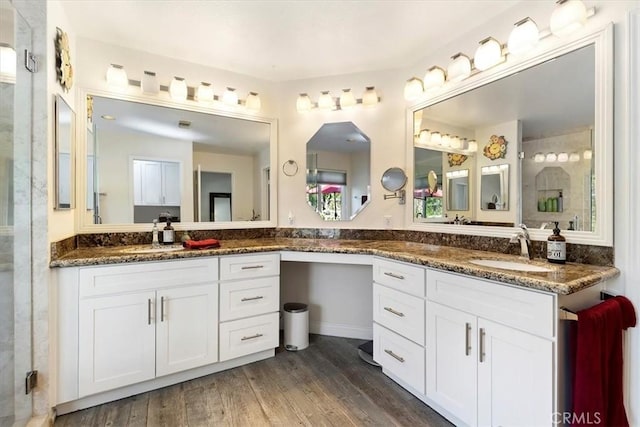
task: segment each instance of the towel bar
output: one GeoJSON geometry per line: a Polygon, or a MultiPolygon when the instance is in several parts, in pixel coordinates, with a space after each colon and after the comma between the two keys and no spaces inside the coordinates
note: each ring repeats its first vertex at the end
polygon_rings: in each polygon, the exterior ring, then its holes
{"type": "MultiPolygon", "coordinates": [[[[559,320],[565,320],[576,321],[578,320],[578,316],[576,313],[565,307],[559,307],[559,320]]],[[[605,300],[616,297],[614,295],[609,293],[601,290],[600,295],[600,300],[605,300]]]]}

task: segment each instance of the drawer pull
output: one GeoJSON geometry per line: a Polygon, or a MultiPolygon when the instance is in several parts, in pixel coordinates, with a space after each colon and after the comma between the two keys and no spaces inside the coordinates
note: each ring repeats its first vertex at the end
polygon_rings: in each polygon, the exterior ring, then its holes
{"type": "Polygon", "coordinates": [[[257,334],[250,336],[245,336],[241,338],[241,341],[245,341],[262,337],[263,335],[264,334],[257,333],[257,334]]]}
{"type": "Polygon", "coordinates": [[[384,307],[384,311],[385,310],[395,315],[400,317],[404,317],[405,316],[404,313],[397,311],[390,307],[384,307]]]}
{"type": "Polygon", "coordinates": [[[240,268],[243,270],[259,269],[264,268],[264,265],[253,265],[249,266],[244,266],[240,268]]]}
{"type": "Polygon", "coordinates": [[[386,275],[390,277],[402,280],[403,280],[406,278],[402,275],[397,274],[390,272],[384,272],[384,275],[386,275]]]}
{"type": "Polygon", "coordinates": [[[465,355],[469,357],[471,349],[470,340],[471,324],[467,322],[465,325],[466,325],[465,330],[465,355]]]}
{"type": "Polygon", "coordinates": [[[485,350],[485,342],[484,344],[485,338],[485,332],[484,328],[480,328],[479,331],[480,336],[479,337],[479,362],[481,363],[485,361],[485,355],[486,357],[485,350]]]}
{"type": "Polygon", "coordinates": [[[152,302],[151,299],[148,299],[148,325],[151,325],[151,306],[152,302]]]}
{"type": "Polygon", "coordinates": [[[397,360],[402,363],[404,363],[405,359],[403,357],[399,356],[392,351],[393,350],[385,349],[384,351],[391,356],[397,360]]]}
{"type": "Polygon", "coordinates": [[[160,306],[160,314],[161,322],[165,321],[164,320],[164,296],[161,297],[160,306]]]}
{"type": "Polygon", "coordinates": [[[262,296],[256,296],[254,297],[246,297],[241,299],[241,302],[251,301],[255,300],[259,300],[265,298],[262,296]]]}

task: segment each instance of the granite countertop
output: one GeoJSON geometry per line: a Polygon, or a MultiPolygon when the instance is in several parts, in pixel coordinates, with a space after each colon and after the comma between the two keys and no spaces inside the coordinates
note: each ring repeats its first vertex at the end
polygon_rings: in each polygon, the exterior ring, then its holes
{"type": "Polygon", "coordinates": [[[85,247],[73,250],[61,257],[51,261],[50,267],[66,267],[181,259],[186,258],[277,251],[297,251],[304,252],[372,255],[497,281],[529,288],[565,295],[573,293],[619,275],[620,271],[616,268],[573,263],[563,265],[551,264],[541,259],[526,262],[551,269],[551,272],[522,272],[479,266],[468,262],[475,259],[490,259],[522,262],[522,259],[512,255],[450,247],[401,241],[375,240],[307,239],[283,238],[266,238],[262,239],[232,240],[221,241],[221,248],[202,250],[181,250],[170,252],[148,253],[138,253],[134,251],[149,248],[149,245],[127,246],[85,247]]]}

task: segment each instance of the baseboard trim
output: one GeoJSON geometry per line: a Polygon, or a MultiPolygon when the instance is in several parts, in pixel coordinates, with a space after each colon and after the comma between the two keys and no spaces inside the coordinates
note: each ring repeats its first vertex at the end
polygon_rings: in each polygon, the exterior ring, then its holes
{"type": "Polygon", "coordinates": [[[57,414],[61,415],[109,402],[157,389],[211,374],[273,357],[275,354],[275,349],[269,349],[264,351],[223,362],[217,363],[161,377],[152,380],[89,396],[72,401],[59,404],[56,407],[57,414]]]}
{"type": "Polygon", "coordinates": [[[373,331],[372,327],[362,327],[345,324],[334,323],[318,321],[310,321],[309,326],[310,332],[315,334],[340,337],[348,338],[365,339],[369,340],[373,339],[373,331]]]}

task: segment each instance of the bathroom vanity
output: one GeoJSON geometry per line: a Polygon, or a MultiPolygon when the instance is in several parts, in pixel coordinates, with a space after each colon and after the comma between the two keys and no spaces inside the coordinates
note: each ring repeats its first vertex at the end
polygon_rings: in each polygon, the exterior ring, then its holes
{"type": "Polygon", "coordinates": [[[518,261],[515,256],[400,241],[368,241],[321,239],[263,239],[223,241],[222,248],[199,251],[168,251],[144,254],[126,247],[78,248],[51,263],[56,280],[57,324],[57,412],[65,413],[271,357],[279,343],[280,261],[295,262],[370,265],[372,272],[374,359],[382,365],[385,374],[455,423],[468,425],[485,424],[512,425],[523,419],[540,424],[551,424],[551,414],[565,407],[564,329],[558,312],[561,306],[576,310],[596,303],[603,283],[619,273],[615,268],[576,264],[553,267],[541,261],[523,262],[522,268],[547,268],[542,272],[509,271],[476,265],[469,261],[488,258],[498,261],[518,261]],[[506,394],[512,405],[497,405],[506,394]]]}

